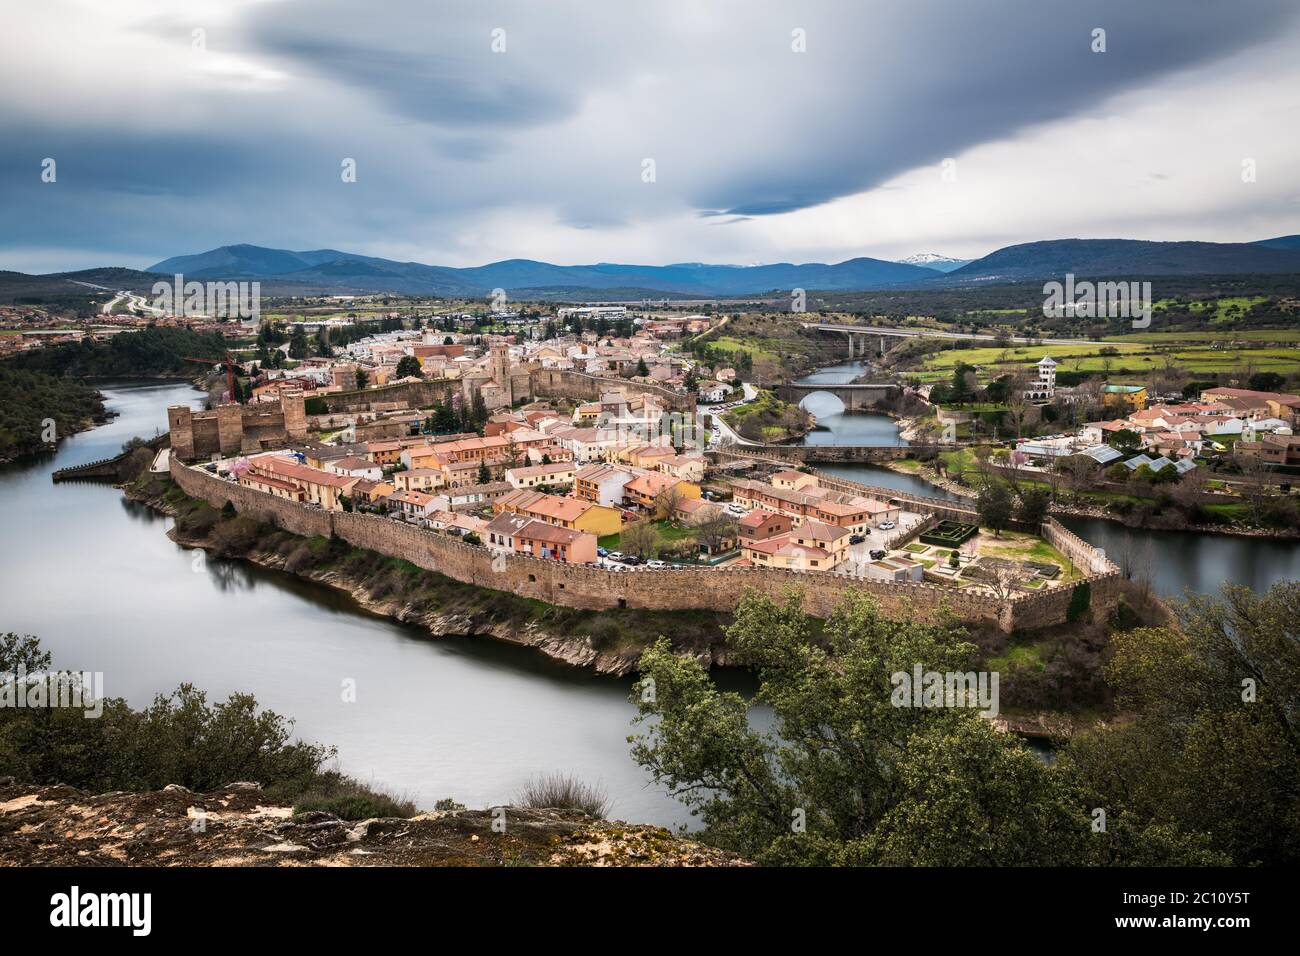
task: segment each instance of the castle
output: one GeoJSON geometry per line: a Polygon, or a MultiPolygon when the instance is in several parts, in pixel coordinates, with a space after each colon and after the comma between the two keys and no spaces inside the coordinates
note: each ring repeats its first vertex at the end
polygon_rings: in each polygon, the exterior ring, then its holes
{"type": "Polygon", "coordinates": [[[248,405],[224,404],[208,411],[196,411],[185,405],[168,407],[168,420],[173,454],[183,460],[210,457],[215,454],[230,455],[253,453],[281,447],[288,441],[301,441],[307,437],[307,425],[303,392],[298,389],[284,389],[276,402],[258,402],[248,405]]]}

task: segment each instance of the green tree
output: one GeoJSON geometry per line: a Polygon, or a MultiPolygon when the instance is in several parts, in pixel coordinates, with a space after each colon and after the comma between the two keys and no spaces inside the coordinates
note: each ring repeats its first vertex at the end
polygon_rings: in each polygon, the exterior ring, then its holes
{"type": "Polygon", "coordinates": [[[1040,525],[1046,519],[1051,500],[1051,489],[1032,486],[1028,486],[1020,489],[1018,496],[1016,515],[1019,520],[1036,527],[1040,525]]]}
{"type": "Polygon", "coordinates": [[[987,478],[979,490],[976,504],[981,523],[993,531],[997,537],[1010,521],[1013,513],[1013,498],[1005,482],[992,478],[987,478]]]}
{"type": "Polygon", "coordinates": [[[399,361],[396,368],[396,377],[401,378],[410,377],[423,378],[423,371],[419,359],[414,356],[407,355],[402,357],[399,361]]]}
{"type": "Polygon", "coordinates": [[[1096,862],[1155,863],[1191,861],[1294,866],[1300,859],[1300,582],[1283,582],[1262,595],[1240,586],[1224,586],[1220,597],[1195,596],[1179,606],[1176,626],[1118,631],[1111,640],[1113,654],[1105,676],[1117,695],[1117,707],[1130,718],[1073,738],[1057,763],[1086,805],[1106,809],[1110,839],[1098,841],[1096,862]]]}
{"type": "Polygon", "coordinates": [[[631,738],[634,758],[703,820],[704,838],[768,864],[1051,865],[1078,859],[1087,833],[1086,818],[1048,768],[1014,738],[995,730],[970,707],[898,707],[892,674],[911,674],[918,663],[927,671],[972,671],[975,648],[954,620],[926,623],[913,614],[890,619],[864,594],[854,594],[830,617],[817,641],[815,624],[792,594],[782,603],[752,592],[742,598],[726,636],[739,661],[752,668],[760,684],[752,700],[718,689],[695,657],[677,655],[663,638],[641,656],[641,679],[632,694],[644,732],[631,738]],[[747,719],[752,705],[771,708],[773,729],[760,732],[747,719]]]}
{"type": "Polygon", "coordinates": [[[355,375],[355,386],[358,390],[367,388],[369,381],[369,374],[365,369],[357,368],[355,375]]]}

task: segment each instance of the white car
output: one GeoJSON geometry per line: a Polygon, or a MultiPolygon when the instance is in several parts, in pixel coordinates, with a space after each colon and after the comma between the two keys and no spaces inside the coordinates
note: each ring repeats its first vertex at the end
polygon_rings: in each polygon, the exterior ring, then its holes
{"type": "Polygon", "coordinates": [[[880,530],[886,530],[884,531],[892,530],[896,528],[896,524],[891,521],[884,521],[878,526],[880,530]]]}
{"type": "Polygon", "coordinates": [[[645,565],[647,569],[663,569],[667,567],[667,562],[660,560],[648,560],[645,565]]]}

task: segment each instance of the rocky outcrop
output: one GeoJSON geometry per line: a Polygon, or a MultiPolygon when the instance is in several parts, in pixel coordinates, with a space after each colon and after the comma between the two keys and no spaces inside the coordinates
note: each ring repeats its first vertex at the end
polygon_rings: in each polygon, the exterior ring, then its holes
{"type": "Polygon", "coordinates": [[[149,792],[89,794],[68,786],[26,786],[0,783],[0,866],[22,866],[745,866],[748,862],[732,854],[679,837],[662,828],[593,819],[579,812],[509,807],[428,812],[411,817],[348,821],[318,810],[300,813],[268,797],[256,783],[234,783],[205,795],[175,785],[149,792]]]}

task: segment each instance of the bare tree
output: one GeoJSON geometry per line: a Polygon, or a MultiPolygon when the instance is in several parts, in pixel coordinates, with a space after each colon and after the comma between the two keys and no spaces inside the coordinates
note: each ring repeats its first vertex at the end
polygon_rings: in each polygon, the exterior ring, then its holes
{"type": "Polygon", "coordinates": [[[1239,452],[1233,458],[1240,472],[1238,487],[1242,498],[1248,506],[1254,524],[1261,525],[1270,500],[1273,496],[1274,489],[1271,482],[1272,465],[1256,455],[1239,452]]]}
{"type": "Polygon", "coordinates": [[[684,496],[679,482],[664,488],[655,498],[655,513],[657,518],[665,520],[672,520],[675,516],[678,508],[684,496]]]}
{"type": "Polygon", "coordinates": [[[620,551],[644,558],[653,558],[658,556],[660,549],[660,536],[656,528],[649,521],[641,521],[625,525],[620,534],[620,551]]]}
{"type": "Polygon", "coordinates": [[[718,553],[727,543],[735,540],[738,532],[737,523],[727,515],[725,511],[718,509],[713,511],[695,523],[694,530],[694,538],[697,543],[705,547],[711,554],[718,553]]]}

